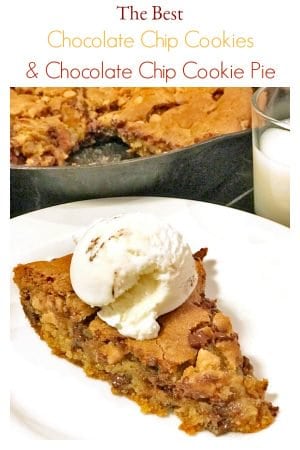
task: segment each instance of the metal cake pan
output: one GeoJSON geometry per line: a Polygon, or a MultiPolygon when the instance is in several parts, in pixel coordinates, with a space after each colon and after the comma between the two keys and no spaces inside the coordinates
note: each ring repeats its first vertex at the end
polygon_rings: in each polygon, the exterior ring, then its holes
{"type": "Polygon", "coordinates": [[[134,158],[107,164],[101,164],[54,167],[32,167],[11,165],[11,215],[13,216],[53,205],[79,200],[118,196],[143,195],[155,195],[184,198],[211,202],[213,193],[233,179],[243,178],[246,172],[252,172],[251,137],[250,129],[217,137],[189,147],[172,151],[158,155],[134,158]]]}

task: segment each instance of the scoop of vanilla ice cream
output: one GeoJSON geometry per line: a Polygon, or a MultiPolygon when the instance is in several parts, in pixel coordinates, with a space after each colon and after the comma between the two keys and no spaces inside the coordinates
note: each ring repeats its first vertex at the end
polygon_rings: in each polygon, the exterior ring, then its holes
{"type": "Polygon", "coordinates": [[[141,340],[155,338],[158,334],[160,328],[156,318],[180,306],[187,298],[195,288],[198,278],[194,260],[188,244],[184,242],[182,235],[169,225],[151,215],[139,213],[123,215],[98,221],[91,226],[79,241],[76,247],[72,258],[70,272],[71,282],[74,290],[81,300],[92,306],[102,307],[98,313],[99,317],[108,324],[116,328],[123,335],[141,340]]]}

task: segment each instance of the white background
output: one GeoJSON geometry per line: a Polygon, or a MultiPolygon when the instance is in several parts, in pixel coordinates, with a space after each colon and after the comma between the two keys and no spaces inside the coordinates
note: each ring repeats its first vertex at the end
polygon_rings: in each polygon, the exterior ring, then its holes
{"type": "MultiPolygon", "coordinates": [[[[295,18],[291,12],[290,1],[286,1],[283,8],[269,1],[251,2],[228,1],[224,2],[208,1],[159,0],[155,1],[136,0],[131,2],[119,0],[102,2],[90,0],[79,2],[60,1],[38,2],[33,0],[24,2],[10,2],[16,5],[13,14],[12,27],[5,40],[9,48],[6,60],[6,67],[10,85],[45,85],[66,85],[66,80],[50,80],[45,76],[43,67],[48,61],[62,59],[66,65],[78,65],[97,66],[102,59],[108,64],[132,65],[146,59],[156,59],[160,65],[180,67],[182,62],[191,59],[198,61],[201,65],[212,66],[222,59],[229,64],[247,66],[251,60],[260,61],[266,66],[275,66],[277,75],[275,80],[261,79],[242,79],[238,85],[287,85],[292,78],[293,67],[292,48],[296,38],[292,22],[295,18]],[[168,52],[165,48],[146,49],[138,44],[140,33],[148,29],[157,30],[162,35],[182,37],[187,30],[198,29],[201,35],[218,36],[224,29],[228,35],[252,36],[256,45],[252,48],[190,49],[182,45],[168,52]],[[100,36],[104,30],[111,36],[121,33],[135,37],[137,45],[130,49],[107,48],[93,49],[53,49],[48,45],[47,38],[50,30],[63,29],[68,36],[100,36]],[[115,6],[129,4],[136,5],[140,10],[145,9],[151,11],[151,4],[158,4],[166,9],[183,10],[184,21],[121,21],[115,6]],[[39,79],[29,80],[24,76],[29,61],[37,61],[39,69],[39,79]]],[[[83,80],[69,80],[68,84],[122,85],[125,81],[111,80],[88,81],[83,80]]],[[[163,80],[152,80],[146,81],[137,77],[128,83],[134,85],[152,84],[163,85],[163,80]]],[[[188,80],[179,74],[173,84],[188,84],[188,80]]],[[[201,84],[211,85],[212,81],[200,80],[201,84]]],[[[223,85],[224,81],[216,80],[215,85],[223,85]]],[[[231,81],[227,80],[227,84],[237,84],[236,80],[231,81]]],[[[198,80],[189,82],[194,85],[198,80]]]]}
{"type": "MultiPolygon", "coordinates": [[[[256,84],[250,78],[232,82],[217,81],[199,82],[198,85],[264,85],[291,86],[292,92],[292,106],[291,121],[295,142],[295,163],[292,168],[292,228],[296,238],[295,248],[299,248],[300,209],[299,204],[300,179],[299,154],[299,101],[300,97],[298,60],[299,56],[299,27],[295,1],[276,2],[268,0],[246,2],[239,0],[216,1],[160,0],[147,1],[143,0],[127,2],[111,0],[103,1],[97,0],[67,1],[60,0],[42,1],[33,0],[21,1],[2,2],[1,23],[1,56],[0,73],[1,77],[0,128],[1,149],[0,154],[0,179],[1,249],[0,264],[2,301],[1,302],[3,324],[0,328],[4,338],[8,329],[6,314],[8,310],[9,250],[8,230],[9,204],[9,85],[92,85],[91,82],[51,82],[43,77],[41,71],[38,80],[30,81],[25,76],[28,61],[35,60],[39,66],[52,59],[61,59],[70,64],[95,64],[103,59],[108,63],[132,64],[138,60],[155,58],[164,64],[177,64],[187,59],[201,60],[204,65],[210,65],[221,59],[231,64],[242,65],[251,60],[259,60],[276,68],[277,76],[275,80],[261,80],[256,84]],[[168,53],[165,49],[148,50],[143,48],[125,49],[117,49],[53,50],[47,46],[47,34],[52,29],[63,29],[71,34],[83,35],[92,34],[96,35],[105,30],[113,34],[120,32],[137,37],[144,29],[156,29],[163,33],[178,35],[189,29],[199,29],[203,34],[216,35],[225,30],[236,35],[253,36],[255,41],[255,47],[251,49],[198,49],[177,48],[168,53]],[[154,3],[168,8],[184,10],[184,20],[180,22],[127,22],[119,20],[115,8],[117,4],[122,5],[132,4],[146,10],[154,3]]],[[[295,296],[295,309],[298,309],[299,291],[295,283],[287,286],[295,296]]],[[[287,261],[291,266],[291,279],[297,280],[298,276],[296,257],[294,265],[287,261]]],[[[107,80],[93,83],[97,85],[112,85],[125,84],[107,80]]],[[[291,325],[291,333],[298,328],[291,323],[296,319],[297,313],[289,314],[291,325]]],[[[142,79],[130,80],[130,85],[146,85],[142,79]]],[[[185,79],[174,83],[188,86],[189,82],[185,79]]],[[[158,79],[155,85],[164,85],[158,79]]],[[[5,401],[0,403],[5,409],[5,401]]],[[[292,338],[284,336],[289,342],[292,338]]],[[[6,385],[1,383],[2,389],[6,385]]]]}

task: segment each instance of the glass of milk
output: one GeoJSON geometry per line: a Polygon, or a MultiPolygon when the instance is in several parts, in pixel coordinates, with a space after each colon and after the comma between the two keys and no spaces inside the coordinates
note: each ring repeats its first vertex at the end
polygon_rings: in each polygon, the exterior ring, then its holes
{"type": "Polygon", "coordinates": [[[290,114],[290,92],[289,88],[281,87],[265,87],[257,90],[253,96],[252,109],[253,164],[254,200],[254,207],[256,214],[278,222],[289,227],[290,221],[290,161],[291,157],[290,114]]]}

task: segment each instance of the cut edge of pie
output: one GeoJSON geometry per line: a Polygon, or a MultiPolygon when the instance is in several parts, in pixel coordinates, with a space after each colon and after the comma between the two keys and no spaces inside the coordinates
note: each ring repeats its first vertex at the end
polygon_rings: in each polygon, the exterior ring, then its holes
{"type": "Polygon", "coordinates": [[[32,326],[42,339],[46,341],[54,353],[82,367],[87,375],[110,382],[113,393],[126,396],[139,404],[143,412],[164,416],[174,412],[181,421],[180,428],[189,434],[208,429],[217,436],[231,431],[247,433],[258,431],[270,425],[275,419],[278,409],[265,399],[265,393],[268,383],[266,379],[258,379],[254,376],[252,366],[248,358],[242,356],[237,335],[232,328],[230,319],[217,308],[216,301],[208,300],[204,294],[205,273],[202,261],[207,249],[202,249],[194,255],[199,277],[199,282],[193,293],[182,306],[158,319],[161,327],[159,335],[156,339],[140,341],[122,336],[116,330],[105,323],[97,316],[98,308],[93,308],[82,302],[72,290],[69,274],[71,255],[48,261],[40,261],[17,266],[14,270],[14,279],[20,290],[21,301],[24,311],[32,326]]]}

